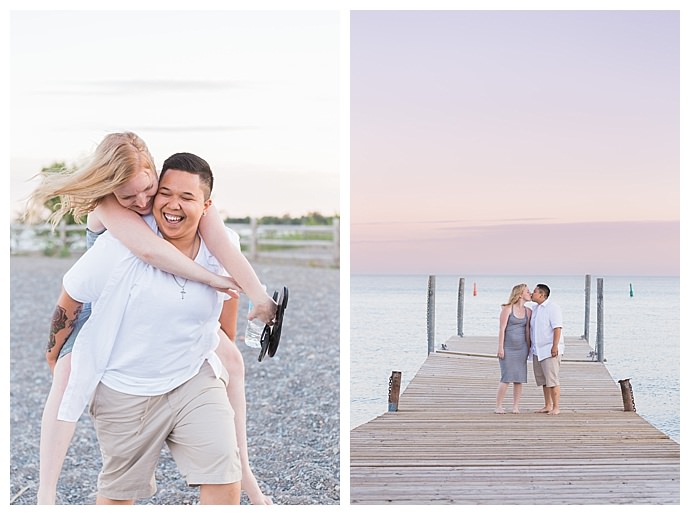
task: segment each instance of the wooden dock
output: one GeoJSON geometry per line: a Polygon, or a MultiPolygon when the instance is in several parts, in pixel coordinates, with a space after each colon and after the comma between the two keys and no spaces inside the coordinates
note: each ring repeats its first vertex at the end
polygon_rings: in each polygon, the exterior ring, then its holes
{"type": "Polygon", "coordinates": [[[496,356],[496,337],[451,337],[446,343],[447,350],[432,352],[400,397],[397,412],[388,412],[350,432],[350,504],[528,504],[680,504],[680,446],[633,411],[624,411],[620,385],[610,376],[604,364],[589,359],[589,343],[578,338],[566,338],[566,348],[561,370],[560,414],[553,416],[533,412],[543,406],[543,391],[535,385],[530,364],[527,384],[523,388],[521,414],[511,414],[512,386],[508,389],[505,402],[506,414],[493,413],[499,374],[496,356]]]}

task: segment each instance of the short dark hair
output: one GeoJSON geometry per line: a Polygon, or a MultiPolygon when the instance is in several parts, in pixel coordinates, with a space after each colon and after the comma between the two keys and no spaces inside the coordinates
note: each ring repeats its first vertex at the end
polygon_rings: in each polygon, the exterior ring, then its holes
{"type": "Polygon", "coordinates": [[[548,298],[550,294],[550,288],[546,285],[541,283],[536,285],[536,289],[538,289],[544,294],[545,298],[548,298]]]}
{"type": "Polygon", "coordinates": [[[205,160],[194,154],[184,152],[174,154],[165,160],[158,180],[162,180],[165,173],[168,169],[178,170],[190,173],[199,176],[201,184],[207,188],[205,201],[209,198],[213,188],[213,173],[209,165],[205,160]]]}

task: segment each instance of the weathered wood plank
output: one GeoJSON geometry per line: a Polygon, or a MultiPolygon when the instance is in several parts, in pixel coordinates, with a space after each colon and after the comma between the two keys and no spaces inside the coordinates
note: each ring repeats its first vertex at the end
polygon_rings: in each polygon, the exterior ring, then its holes
{"type": "MultiPolygon", "coordinates": [[[[561,414],[556,417],[533,412],[543,406],[542,390],[535,385],[531,371],[523,391],[520,414],[493,414],[499,377],[495,337],[451,337],[446,343],[447,350],[432,353],[399,398],[399,412],[386,413],[350,432],[350,501],[354,504],[678,504],[680,500],[680,446],[634,412],[624,411],[620,388],[603,364],[589,360],[589,345],[583,340],[567,338],[561,376],[561,414]]],[[[510,388],[505,400],[510,407],[512,392],[510,388]]]]}

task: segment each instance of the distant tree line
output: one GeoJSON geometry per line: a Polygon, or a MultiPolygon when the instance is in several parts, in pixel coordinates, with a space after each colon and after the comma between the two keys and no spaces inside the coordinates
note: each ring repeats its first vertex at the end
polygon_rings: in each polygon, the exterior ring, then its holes
{"type": "MultiPolygon", "coordinates": [[[[315,226],[326,225],[333,225],[333,220],[340,216],[325,216],[317,212],[310,212],[305,215],[293,218],[288,213],[280,217],[274,216],[265,216],[257,219],[258,224],[263,225],[311,225],[315,226]]],[[[69,166],[64,162],[58,162],[54,162],[49,166],[42,168],[41,174],[62,173],[74,172],[76,166],[69,166]]],[[[56,211],[60,202],[60,197],[53,197],[44,204],[49,213],[56,211]]],[[[240,218],[231,218],[229,217],[224,220],[226,224],[250,224],[250,216],[240,218]]],[[[70,212],[64,218],[64,222],[69,225],[77,224],[70,212]]],[[[19,218],[21,221],[21,214],[19,218]]]]}
{"type": "MultiPolygon", "coordinates": [[[[310,212],[305,215],[298,217],[291,217],[288,213],[280,217],[274,216],[266,216],[257,218],[257,224],[262,225],[333,225],[334,218],[339,218],[339,216],[325,216],[318,212],[310,212]]],[[[223,221],[227,224],[250,224],[251,217],[234,218],[228,217],[223,221]]]]}

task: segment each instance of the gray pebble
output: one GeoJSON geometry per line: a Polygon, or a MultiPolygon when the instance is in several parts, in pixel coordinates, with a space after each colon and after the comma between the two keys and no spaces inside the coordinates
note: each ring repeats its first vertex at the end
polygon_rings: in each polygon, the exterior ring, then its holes
{"type": "MultiPolygon", "coordinates": [[[[289,300],[279,348],[275,357],[258,362],[258,351],[245,346],[243,340],[248,300],[242,295],[238,327],[238,345],[245,359],[249,455],[253,471],[263,490],[278,505],[331,505],[340,503],[340,433],[339,352],[340,334],[339,269],[270,263],[258,263],[254,269],[271,292],[285,285],[289,287],[289,300]]],[[[60,289],[61,278],[77,258],[51,258],[40,256],[11,256],[10,337],[10,500],[13,505],[35,505],[38,484],[40,423],[43,406],[50,387],[51,377],[44,355],[51,318],[60,289]]],[[[84,414],[78,424],[58,485],[57,504],[91,504],[95,502],[97,476],[102,464],[94,429],[88,414],[84,414]]],[[[171,505],[198,504],[198,488],[187,486],[166,448],[162,453],[156,473],[158,491],[152,498],[138,500],[136,504],[160,504],[171,505]]],[[[250,504],[243,492],[241,504],[250,504]]]]}

